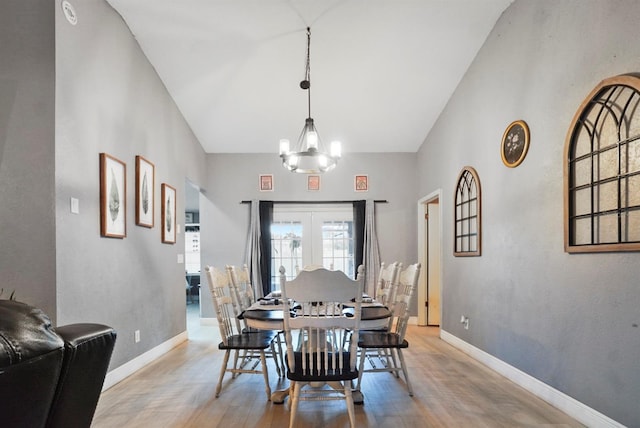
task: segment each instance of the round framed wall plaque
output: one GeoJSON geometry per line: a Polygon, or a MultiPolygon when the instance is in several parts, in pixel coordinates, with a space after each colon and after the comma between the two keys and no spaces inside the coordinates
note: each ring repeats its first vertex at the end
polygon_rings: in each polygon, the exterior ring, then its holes
{"type": "Polygon", "coordinates": [[[77,23],[77,16],[75,10],[71,4],[68,0],[64,0],[61,5],[65,16],[68,21],[71,25],[76,25],[77,23]]]}
{"type": "Polygon", "coordinates": [[[524,159],[528,151],[530,139],[530,134],[528,126],[523,120],[517,120],[508,125],[503,135],[501,145],[501,157],[504,164],[508,167],[513,168],[519,165],[524,159]]]}

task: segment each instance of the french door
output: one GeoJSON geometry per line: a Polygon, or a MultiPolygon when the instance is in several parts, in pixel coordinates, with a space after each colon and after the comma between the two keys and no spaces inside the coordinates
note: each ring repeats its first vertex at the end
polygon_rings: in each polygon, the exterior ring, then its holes
{"type": "Polygon", "coordinates": [[[272,289],[279,289],[279,270],[282,265],[285,269],[287,279],[291,279],[306,266],[313,265],[322,266],[328,269],[340,270],[352,278],[354,274],[354,251],[353,210],[351,204],[327,205],[305,205],[274,205],[273,218],[271,229],[272,258],[271,262],[272,282],[272,289]]]}

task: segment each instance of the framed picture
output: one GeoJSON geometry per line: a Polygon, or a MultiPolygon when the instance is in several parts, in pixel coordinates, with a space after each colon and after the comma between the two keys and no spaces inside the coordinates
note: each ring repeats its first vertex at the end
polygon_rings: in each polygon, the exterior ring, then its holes
{"type": "Polygon", "coordinates": [[[100,163],[100,212],[101,236],[117,238],[124,238],[126,235],[126,164],[123,162],[105,153],[100,153],[99,157],[100,163]]]}
{"type": "Polygon", "coordinates": [[[522,120],[517,120],[508,125],[503,135],[501,145],[501,157],[504,164],[508,167],[513,168],[521,164],[527,153],[529,146],[530,135],[528,125],[522,120]]]}
{"type": "Polygon", "coordinates": [[[273,175],[269,174],[261,174],[259,177],[259,186],[260,191],[273,191],[273,175]]]}
{"type": "Polygon", "coordinates": [[[354,190],[357,192],[364,192],[368,191],[368,175],[356,175],[355,177],[354,190]]]}
{"type": "Polygon", "coordinates": [[[136,176],[135,180],[136,192],[136,196],[135,201],[136,205],[135,216],[137,225],[150,228],[154,227],[154,207],[155,203],[154,192],[155,187],[154,164],[150,162],[142,156],[136,156],[136,176]]]}
{"type": "Polygon", "coordinates": [[[308,175],[307,178],[307,186],[309,191],[319,191],[320,189],[320,176],[318,175],[308,175]]]}
{"type": "Polygon", "coordinates": [[[161,188],[161,192],[162,206],[161,211],[162,213],[161,217],[162,227],[162,242],[172,244],[176,243],[176,189],[166,183],[162,183],[161,188]]]}

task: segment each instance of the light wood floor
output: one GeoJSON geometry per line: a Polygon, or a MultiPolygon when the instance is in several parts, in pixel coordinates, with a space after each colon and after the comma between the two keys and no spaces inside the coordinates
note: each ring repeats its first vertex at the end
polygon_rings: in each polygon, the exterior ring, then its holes
{"type": "MultiPolygon", "coordinates": [[[[407,337],[410,346],[405,355],[415,393],[413,397],[408,396],[404,382],[388,373],[366,373],[363,382],[364,404],[356,406],[357,427],[581,427],[579,423],[439,339],[437,328],[410,326],[407,337]]],[[[266,400],[263,376],[243,374],[233,380],[227,375],[220,398],[215,399],[215,389],[223,353],[216,348],[219,338],[217,327],[207,326],[195,328],[190,324],[190,339],[161,358],[103,393],[99,402],[92,428],[161,427],[287,427],[289,415],[287,406],[274,404],[266,400]]],[[[299,427],[349,427],[344,401],[340,401],[300,402],[297,422],[299,427]]],[[[270,383],[273,390],[286,387],[287,381],[278,378],[270,360],[270,383]]]]}

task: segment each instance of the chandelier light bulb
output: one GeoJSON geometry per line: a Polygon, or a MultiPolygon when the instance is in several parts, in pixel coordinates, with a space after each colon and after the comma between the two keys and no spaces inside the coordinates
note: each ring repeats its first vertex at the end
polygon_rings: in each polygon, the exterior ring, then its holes
{"type": "Polygon", "coordinates": [[[290,149],[290,143],[288,139],[281,139],[280,141],[279,150],[279,154],[281,155],[289,153],[290,149]]]}
{"type": "Polygon", "coordinates": [[[334,158],[340,158],[341,156],[341,143],[338,141],[332,141],[330,147],[330,156],[334,158]]]}
{"type": "Polygon", "coordinates": [[[307,134],[307,149],[313,149],[317,150],[318,146],[318,136],[317,132],[313,131],[308,131],[307,134]]]}

